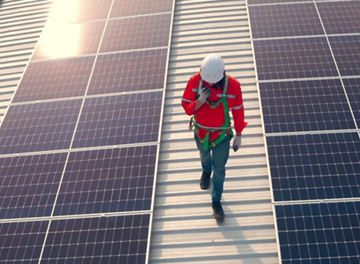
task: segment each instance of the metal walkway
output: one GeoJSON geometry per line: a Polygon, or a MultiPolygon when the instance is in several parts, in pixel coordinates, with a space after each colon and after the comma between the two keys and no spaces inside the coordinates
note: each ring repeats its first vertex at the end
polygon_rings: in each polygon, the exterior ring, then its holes
{"type": "Polygon", "coordinates": [[[253,57],[247,11],[246,1],[176,0],[165,104],[164,116],[156,194],[155,209],[149,263],[279,263],[267,167],[253,57]],[[188,131],[189,118],[184,112],[181,106],[182,93],[190,76],[198,71],[201,60],[208,52],[217,52],[224,58],[227,73],[237,78],[242,83],[246,120],[250,123],[243,133],[242,148],[235,154],[231,149],[223,195],[223,205],[226,216],[225,222],[219,226],[213,218],[211,206],[211,190],[205,191],[200,190],[199,181],[201,171],[199,157],[193,138],[192,132],[188,131]]]}

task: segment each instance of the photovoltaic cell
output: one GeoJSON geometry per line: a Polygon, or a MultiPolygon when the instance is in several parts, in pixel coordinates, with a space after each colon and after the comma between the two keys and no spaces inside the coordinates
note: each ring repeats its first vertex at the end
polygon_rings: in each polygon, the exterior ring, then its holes
{"type": "Polygon", "coordinates": [[[283,264],[304,263],[328,263],[341,264],[345,263],[352,264],[356,264],[359,262],[360,250],[360,224],[359,220],[360,208],[360,202],[338,202],[336,203],[319,203],[307,204],[279,205],[275,206],[282,262],[283,264]]]}
{"type": "Polygon", "coordinates": [[[88,92],[88,94],[101,94],[128,91],[158,89],[164,87],[164,80],[166,67],[167,53],[167,49],[158,49],[156,50],[140,51],[116,54],[100,55],[97,60],[88,92]]]}
{"type": "Polygon", "coordinates": [[[282,136],[270,136],[266,137],[268,148],[269,161],[274,197],[274,201],[286,201],[305,200],[360,197],[360,141],[358,133],[345,133],[341,134],[317,134],[282,136]]]}
{"type": "Polygon", "coordinates": [[[360,12],[360,1],[342,1],[340,2],[318,2],[317,5],[327,34],[348,33],[360,33],[360,18],[359,20],[360,12]]]}
{"type": "Polygon", "coordinates": [[[350,36],[328,37],[339,69],[342,76],[353,75],[360,75],[360,35],[350,36]]]}
{"type": "Polygon", "coordinates": [[[65,165],[66,153],[59,154],[39,155],[31,156],[9,157],[0,159],[0,218],[4,219],[33,217],[50,216],[54,203],[63,170],[65,165]]]}
{"type": "Polygon", "coordinates": [[[82,147],[101,146],[122,144],[146,142],[154,142],[158,140],[159,126],[163,92],[148,92],[150,93],[132,94],[128,94],[108,97],[92,98],[86,99],[77,130],[73,144],[74,148],[82,147]]]}
{"type": "Polygon", "coordinates": [[[304,4],[276,5],[270,6],[267,5],[263,6],[255,6],[249,7],[249,11],[251,19],[252,38],[278,37],[285,36],[310,35],[324,34],[320,20],[314,4],[312,3],[306,3],[304,4]]]}
{"type": "Polygon", "coordinates": [[[97,213],[129,211],[150,210],[155,169],[157,146],[143,146],[117,149],[99,150],[70,153],[69,159],[59,195],[54,215],[86,214],[97,213]]]}
{"type": "Polygon", "coordinates": [[[54,264],[71,264],[75,263],[80,264],[111,263],[133,263],[140,264],[145,263],[150,217],[147,213],[143,215],[137,215],[109,217],[82,219],[72,219],[52,221],[46,243],[41,263],[45,264],[49,263],[54,264]]]}
{"type": "Polygon", "coordinates": [[[14,98],[13,102],[19,102],[35,100],[39,100],[57,98],[62,98],[76,96],[83,96],[87,86],[94,61],[94,56],[89,57],[73,58],[46,61],[42,62],[30,63],[21,82],[14,98]]]}
{"type": "Polygon", "coordinates": [[[21,105],[14,105],[10,107],[0,129],[0,154],[17,153],[38,151],[62,149],[69,149],[70,143],[78,116],[82,100],[73,100],[69,101],[62,101],[21,105]]]}
{"type": "Polygon", "coordinates": [[[298,2],[302,1],[300,2],[307,2],[305,1],[310,2],[310,1],[312,2],[313,0],[299,0],[301,1],[297,0],[248,0],[248,3],[249,5],[254,4],[262,4],[279,3],[285,3],[298,2]]]}
{"type": "Polygon", "coordinates": [[[0,263],[13,264],[17,264],[21,263],[28,264],[37,264],[39,260],[41,249],[43,245],[46,231],[48,226],[48,221],[41,221],[37,222],[22,222],[4,223],[0,223],[0,263]]]}
{"type": "Polygon", "coordinates": [[[317,130],[352,129],[356,129],[355,124],[340,80],[332,79],[331,80],[297,81],[285,82],[259,83],[261,97],[263,116],[266,133],[281,132],[306,131],[317,130]]]}
{"type": "Polygon", "coordinates": [[[111,20],[107,26],[104,38],[101,47],[101,52],[105,52],[125,50],[145,48],[165,46],[168,46],[171,17],[171,14],[162,14],[160,15],[144,16],[111,20]]]}
{"type": "Polygon", "coordinates": [[[33,61],[41,59],[52,59],[90,54],[96,54],[98,47],[105,25],[105,21],[94,21],[78,24],[73,24],[63,25],[60,31],[55,23],[55,28],[51,28],[51,24],[45,28],[40,38],[32,60],[33,61]]]}
{"type": "Polygon", "coordinates": [[[167,12],[172,11],[173,0],[159,0],[155,1],[141,0],[123,0],[121,1],[115,1],[113,5],[111,14],[111,18],[117,17],[130,16],[142,14],[154,13],[167,12]]]}
{"type": "Polygon", "coordinates": [[[357,124],[358,127],[360,127],[360,78],[355,78],[357,79],[343,79],[344,86],[350,102],[351,107],[355,117],[357,124]]]}
{"type": "Polygon", "coordinates": [[[256,60],[258,75],[259,80],[282,79],[295,78],[330,76],[338,76],[337,71],[327,42],[325,38],[302,38],[300,39],[290,39],[268,40],[254,41],[254,45],[256,60]]]}

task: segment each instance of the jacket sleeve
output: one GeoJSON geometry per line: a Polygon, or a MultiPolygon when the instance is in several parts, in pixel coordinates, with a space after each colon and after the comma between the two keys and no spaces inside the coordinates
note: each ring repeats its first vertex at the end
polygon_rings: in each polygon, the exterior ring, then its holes
{"type": "Polygon", "coordinates": [[[231,107],[234,122],[234,126],[236,133],[237,134],[241,134],[243,130],[247,125],[248,124],[245,120],[244,110],[242,94],[240,84],[236,90],[236,96],[234,104],[232,108],[231,107]]]}
{"type": "Polygon", "coordinates": [[[194,115],[195,113],[195,105],[197,94],[197,90],[198,86],[199,78],[197,78],[197,75],[195,75],[191,77],[188,82],[182,97],[182,105],[187,115],[194,115]]]}

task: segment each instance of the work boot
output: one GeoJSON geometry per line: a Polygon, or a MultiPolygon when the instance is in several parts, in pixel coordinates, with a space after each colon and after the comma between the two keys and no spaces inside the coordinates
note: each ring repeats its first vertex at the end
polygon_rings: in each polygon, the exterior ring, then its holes
{"type": "Polygon", "coordinates": [[[211,173],[202,172],[202,173],[200,181],[200,188],[203,190],[205,190],[209,188],[210,181],[210,177],[211,173]]]}
{"type": "Polygon", "coordinates": [[[216,220],[220,222],[222,222],[224,219],[224,212],[220,201],[212,201],[213,214],[216,220]]]}

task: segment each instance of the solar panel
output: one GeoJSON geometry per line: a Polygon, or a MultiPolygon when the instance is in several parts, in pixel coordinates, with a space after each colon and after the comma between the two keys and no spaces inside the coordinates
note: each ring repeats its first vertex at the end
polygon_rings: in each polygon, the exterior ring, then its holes
{"type": "Polygon", "coordinates": [[[355,75],[360,76],[360,35],[349,36],[329,37],[329,39],[335,58],[341,74],[343,76],[351,75],[355,75]]]}
{"type": "Polygon", "coordinates": [[[343,263],[356,264],[359,262],[360,250],[360,227],[359,215],[360,213],[360,202],[335,202],[333,203],[324,203],[281,205],[275,206],[282,262],[283,264],[304,263],[343,263]]]}
{"type": "Polygon", "coordinates": [[[252,37],[256,38],[275,37],[302,35],[311,35],[324,34],[320,20],[314,4],[312,3],[307,3],[303,4],[278,5],[268,6],[269,5],[261,6],[253,6],[249,7],[249,11],[251,18],[252,37]]]}
{"type": "Polygon", "coordinates": [[[94,263],[145,263],[150,217],[148,213],[141,215],[135,215],[97,218],[75,219],[68,219],[52,221],[43,254],[41,263],[59,263],[63,264],[78,263],[89,264],[94,263]]]}
{"type": "Polygon", "coordinates": [[[159,0],[155,1],[141,0],[124,0],[120,1],[115,1],[112,7],[111,18],[118,17],[126,16],[130,16],[142,14],[156,13],[172,11],[173,0],[159,0]]]}
{"type": "Polygon", "coordinates": [[[49,221],[41,221],[37,222],[22,222],[4,223],[0,223],[0,263],[13,264],[25,263],[28,264],[36,264],[38,263],[45,236],[46,231],[48,226],[49,221]]]}
{"type": "Polygon", "coordinates": [[[98,47],[105,25],[105,21],[92,21],[87,23],[62,25],[60,29],[56,23],[53,29],[50,24],[45,29],[38,42],[37,47],[31,61],[42,59],[50,59],[83,55],[88,54],[96,54],[98,47]]]}
{"type": "Polygon", "coordinates": [[[341,2],[321,2],[317,3],[318,8],[327,34],[348,33],[360,33],[360,22],[359,18],[360,12],[360,1],[343,1],[341,2]]]}
{"type": "Polygon", "coordinates": [[[143,146],[115,149],[74,152],[70,154],[55,210],[55,215],[85,214],[111,212],[150,210],[151,202],[157,150],[157,145],[152,146],[143,146]]]}
{"type": "Polygon", "coordinates": [[[0,219],[20,218],[33,217],[50,216],[54,203],[63,170],[65,165],[66,153],[55,154],[26,156],[0,158],[0,219]]]}
{"type": "Polygon", "coordinates": [[[356,79],[343,79],[343,81],[350,103],[353,112],[357,123],[357,126],[360,127],[360,79],[358,78],[356,79]]]}
{"type": "Polygon", "coordinates": [[[321,130],[348,129],[356,129],[354,121],[340,80],[334,79],[329,80],[316,80],[300,81],[259,83],[261,98],[265,133],[302,131],[321,130]]]}
{"type": "Polygon", "coordinates": [[[20,105],[11,105],[0,129],[0,154],[31,152],[48,150],[65,149],[69,148],[71,140],[79,112],[82,100],[71,100],[67,101],[63,101],[39,103],[20,105]]]}
{"type": "Polygon", "coordinates": [[[338,74],[326,39],[321,37],[315,38],[286,39],[268,40],[254,40],[254,46],[258,76],[258,80],[283,79],[312,77],[331,76],[337,76],[338,74]]]}
{"type": "Polygon", "coordinates": [[[83,96],[85,92],[93,65],[95,56],[89,57],[71,58],[32,63],[30,63],[27,69],[12,102],[19,102],[57,98],[62,98],[76,96],[83,96]]]}
{"type": "Polygon", "coordinates": [[[88,92],[89,95],[96,94],[100,94],[130,91],[148,90],[155,89],[164,88],[164,81],[166,68],[167,54],[167,49],[155,49],[157,50],[138,51],[114,54],[99,55],[93,74],[88,92]]]}
{"type": "Polygon", "coordinates": [[[154,183],[159,150],[160,126],[164,95],[165,76],[169,52],[169,37],[172,17],[173,1],[167,0],[152,1],[136,0],[131,1],[95,0],[63,0],[55,2],[35,52],[25,71],[13,100],[0,127],[0,263],[53,263],[70,264],[135,263],[143,264],[148,263],[150,223],[153,212],[154,183]]]}
{"type": "Polygon", "coordinates": [[[146,142],[155,142],[158,140],[159,126],[163,92],[148,92],[150,93],[132,94],[128,94],[116,96],[93,98],[86,99],[73,144],[74,148],[97,146],[102,146],[146,142]]]}
{"type": "Polygon", "coordinates": [[[105,52],[125,50],[145,48],[165,46],[168,46],[171,14],[159,14],[161,15],[156,15],[135,17],[111,20],[107,26],[101,48],[101,52],[105,52]]]}
{"type": "Polygon", "coordinates": [[[360,141],[358,133],[340,133],[338,134],[315,134],[283,136],[267,136],[268,152],[274,198],[275,201],[284,201],[307,200],[341,198],[360,197],[360,141]]]}
{"type": "MultiPolygon", "coordinates": [[[[287,3],[296,2],[300,2],[299,0],[248,0],[248,3],[249,5],[254,4],[262,4],[279,3],[287,3]]],[[[301,2],[305,2],[310,1],[312,2],[314,0],[301,0],[301,2]]]]}

